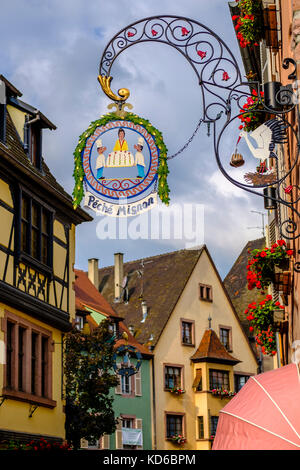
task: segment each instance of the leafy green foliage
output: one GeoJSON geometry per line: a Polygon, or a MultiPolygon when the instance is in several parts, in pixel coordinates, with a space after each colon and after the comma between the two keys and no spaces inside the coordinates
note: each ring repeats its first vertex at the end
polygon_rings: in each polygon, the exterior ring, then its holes
{"type": "Polygon", "coordinates": [[[169,194],[170,190],[167,181],[167,176],[169,172],[167,162],[167,149],[164,143],[162,135],[148,120],[144,119],[137,115],[132,113],[126,113],[125,118],[121,119],[116,113],[108,113],[97,120],[92,122],[86,131],[85,131],[80,135],[78,144],[74,152],[74,170],[73,175],[75,182],[73,193],[73,204],[75,209],[79,206],[84,194],[83,184],[84,174],[81,155],[86,145],[86,141],[95,131],[97,127],[104,126],[111,121],[129,121],[135,124],[142,125],[153,138],[160,152],[159,156],[158,179],[158,193],[162,202],[168,205],[169,203],[169,194]]]}
{"type": "Polygon", "coordinates": [[[105,320],[89,334],[74,329],[67,333],[64,340],[64,363],[66,406],[66,437],[76,450],[79,446],[80,438],[90,439],[94,438],[98,439],[105,433],[110,434],[115,431],[116,425],[113,409],[113,399],[110,395],[111,388],[117,385],[118,379],[112,368],[113,364],[114,344],[112,335],[109,329],[109,321],[105,320]]]}

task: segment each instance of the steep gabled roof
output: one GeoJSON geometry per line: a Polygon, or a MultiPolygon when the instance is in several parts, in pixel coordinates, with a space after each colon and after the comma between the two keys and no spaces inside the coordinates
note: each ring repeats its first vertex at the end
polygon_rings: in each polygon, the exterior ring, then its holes
{"type": "MultiPolygon", "coordinates": [[[[30,180],[30,184],[38,191],[42,188],[44,192],[47,191],[49,197],[55,197],[59,205],[63,206],[61,210],[65,213],[68,207],[68,213],[72,214],[72,221],[75,223],[80,223],[83,221],[89,221],[93,220],[89,214],[79,207],[76,211],[73,208],[73,203],[72,198],[57,181],[42,158],[42,171],[40,171],[32,165],[25,151],[21,138],[18,133],[8,110],[6,113],[6,136],[5,143],[0,142],[0,149],[1,163],[8,175],[11,174],[22,181],[26,178],[30,180]]],[[[51,128],[56,128],[42,113],[38,111],[43,122],[48,122],[47,126],[51,128]]],[[[1,76],[1,80],[5,81],[7,87],[12,90],[13,85],[1,76]]],[[[21,96],[16,88],[14,94],[21,96]]]]}
{"type": "Polygon", "coordinates": [[[247,285],[247,267],[249,255],[248,250],[261,249],[265,246],[265,238],[260,238],[247,243],[240,254],[224,280],[224,285],[232,302],[240,320],[245,332],[249,337],[249,321],[245,320],[247,315],[244,312],[250,302],[262,300],[264,298],[257,289],[252,290],[248,290],[247,285]]]}
{"type": "MultiPolygon", "coordinates": [[[[136,348],[145,358],[149,358],[153,356],[153,353],[149,351],[149,349],[138,342],[132,335],[126,325],[122,322],[122,318],[118,315],[89,279],[85,272],[75,269],[75,282],[74,286],[75,294],[75,300],[76,310],[79,312],[83,312],[87,315],[87,319],[90,326],[97,327],[98,323],[97,322],[90,313],[89,308],[101,314],[108,318],[118,319],[119,330],[120,334],[126,333],[128,340],[128,344],[136,348]]],[[[116,341],[115,347],[117,348],[126,343],[125,339],[122,338],[116,341]]]]}
{"type": "Polygon", "coordinates": [[[133,325],[135,330],[137,339],[144,344],[148,342],[150,337],[153,337],[151,345],[155,346],[169,318],[195,267],[204,248],[204,247],[197,249],[186,249],[150,257],[143,259],[144,265],[144,271],[142,276],[138,275],[141,268],[141,260],[137,260],[124,263],[124,274],[128,279],[128,283],[129,303],[114,303],[114,266],[99,269],[99,290],[108,301],[113,305],[115,310],[124,318],[128,326],[133,325]],[[148,311],[146,321],[142,324],[141,293],[148,306],[148,311]]]}
{"type": "Polygon", "coordinates": [[[192,362],[205,362],[222,363],[227,364],[234,365],[240,362],[239,360],[230,355],[224,346],[221,342],[214,330],[210,329],[206,329],[198,348],[191,358],[192,362]]]}

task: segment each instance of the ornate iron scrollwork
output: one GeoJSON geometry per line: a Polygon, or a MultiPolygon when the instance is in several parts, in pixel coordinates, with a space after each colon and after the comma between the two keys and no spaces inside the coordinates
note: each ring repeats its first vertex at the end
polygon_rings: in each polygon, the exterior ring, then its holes
{"type": "MultiPolygon", "coordinates": [[[[209,129],[213,129],[215,154],[218,166],[223,175],[234,185],[253,194],[264,197],[263,189],[271,186],[276,189],[276,194],[273,198],[276,203],[284,206],[290,211],[286,219],[280,222],[281,237],[291,240],[299,237],[297,222],[300,215],[296,207],[299,200],[297,186],[287,185],[287,180],[298,164],[299,148],[299,141],[298,136],[288,120],[288,115],[296,106],[293,89],[290,85],[282,87],[280,83],[270,87],[273,99],[269,101],[262,98],[262,89],[259,81],[244,81],[236,59],[227,45],[215,32],[199,22],[188,18],[168,15],[166,16],[149,17],[126,26],[113,37],[104,50],[99,67],[99,80],[104,92],[117,103],[124,103],[129,95],[129,89],[120,89],[117,96],[110,88],[112,78],[111,71],[114,62],[122,52],[134,45],[150,41],[169,45],[183,55],[193,69],[197,77],[202,98],[202,108],[199,121],[206,123],[209,129]],[[251,184],[240,181],[231,173],[232,167],[227,170],[222,160],[223,153],[227,154],[228,146],[224,145],[222,139],[232,124],[242,115],[241,111],[245,103],[253,98],[254,92],[258,98],[251,110],[262,124],[275,119],[294,135],[295,140],[298,144],[294,163],[288,171],[283,173],[279,165],[279,159],[274,150],[275,146],[284,145],[284,142],[274,144],[270,151],[268,159],[274,159],[274,179],[260,177],[259,181],[251,184]]],[[[294,68],[288,77],[291,81],[296,79],[296,65],[292,58],[288,58],[283,61],[282,67],[287,70],[292,64],[294,68]]],[[[232,127],[236,133],[238,126],[232,127]]]]}

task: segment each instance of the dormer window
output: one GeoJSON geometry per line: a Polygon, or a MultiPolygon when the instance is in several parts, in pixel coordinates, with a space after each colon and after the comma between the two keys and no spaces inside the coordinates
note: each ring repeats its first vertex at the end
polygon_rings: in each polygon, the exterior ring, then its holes
{"type": "Polygon", "coordinates": [[[41,143],[42,133],[40,128],[37,124],[33,125],[30,126],[30,136],[29,157],[31,161],[31,162],[36,168],[41,169],[41,143]]]}
{"type": "Polygon", "coordinates": [[[28,157],[34,167],[41,170],[42,158],[42,131],[41,124],[39,116],[31,119],[27,119],[25,123],[24,132],[24,147],[27,152],[28,157]]]}
{"type": "Polygon", "coordinates": [[[5,86],[4,82],[0,80],[0,142],[5,143],[6,131],[6,93],[5,86]]]}

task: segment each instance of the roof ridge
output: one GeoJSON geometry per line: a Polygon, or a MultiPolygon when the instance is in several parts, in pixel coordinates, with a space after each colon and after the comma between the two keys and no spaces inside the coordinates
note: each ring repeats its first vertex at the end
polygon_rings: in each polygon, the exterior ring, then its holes
{"type": "MultiPolygon", "coordinates": [[[[157,258],[175,254],[182,252],[184,252],[199,251],[199,255],[204,248],[207,245],[203,244],[198,247],[200,248],[194,248],[188,249],[190,248],[185,249],[175,250],[171,252],[168,252],[155,255],[137,259],[124,262],[123,264],[126,265],[131,263],[135,263],[139,261],[157,258]]],[[[99,270],[115,267],[114,266],[113,264],[108,266],[99,267],[99,270]]]]}

